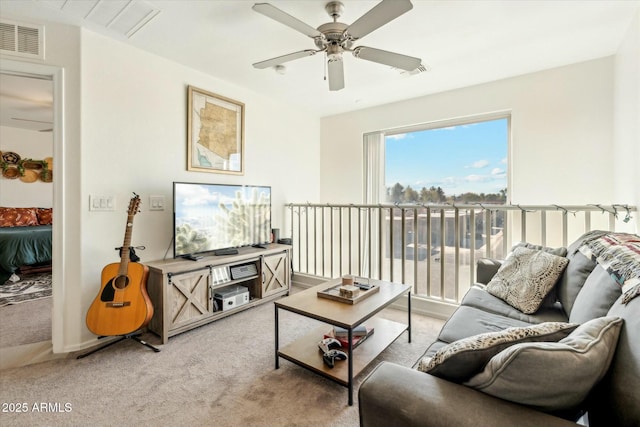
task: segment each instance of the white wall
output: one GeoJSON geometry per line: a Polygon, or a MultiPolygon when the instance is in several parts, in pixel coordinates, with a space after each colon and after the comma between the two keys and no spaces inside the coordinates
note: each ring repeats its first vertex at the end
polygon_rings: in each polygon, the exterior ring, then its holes
{"type": "MultiPolygon", "coordinates": [[[[321,140],[321,201],[342,203],[362,201],[363,171],[363,134],[368,132],[500,111],[512,111],[512,144],[510,156],[511,180],[510,188],[511,202],[515,204],[574,204],[631,202],[629,192],[619,195],[623,200],[614,198],[612,169],[613,159],[613,56],[591,61],[428,96],[322,119],[321,140]]],[[[416,78],[429,78],[427,74],[416,78]]]]}
{"type": "MultiPolygon", "coordinates": [[[[142,211],[136,216],[132,244],[145,246],[147,250],[138,252],[143,261],[162,258],[172,241],[172,182],[177,181],[272,185],[272,210],[273,226],[283,228],[286,203],[298,200],[317,200],[319,196],[319,119],[199,72],[85,30],[46,22],[47,49],[44,63],[33,61],[14,65],[15,58],[2,58],[2,68],[46,74],[52,69],[61,69],[63,77],[57,97],[64,100],[64,118],[53,134],[59,144],[55,146],[54,209],[58,214],[54,217],[53,322],[53,352],[75,351],[94,344],[96,337],[85,328],[85,316],[91,302],[100,289],[100,272],[106,264],[120,260],[113,248],[122,245],[128,203],[133,191],[141,195],[143,202],[142,211]],[[246,103],[245,147],[246,153],[245,176],[236,176],[186,171],[187,85],[192,85],[246,103]],[[89,212],[89,195],[113,195],[116,199],[116,212],[89,212]],[[148,212],[149,195],[165,195],[166,209],[161,212],[148,212]]],[[[281,236],[288,236],[287,230],[281,230],[281,236]]]]}
{"type": "MultiPolygon", "coordinates": [[[[4,126],[0,126],[0,151],[14,151],[24,159],[42,160],[47,157],[53,157],[52,133],[49,133],[4,126]]],[[[53,184],[43,182],[39,180],[28,184],[18,179],[7,179],[0,176],[0,206],[15,207],[53,207],[53,184]]]]}
{"type": "MultiPolygon", "coordinates": [[[[83,251],[79,261],[82,266],[80,282],[71,291],[81,295],[80,308],[75,314],[82,342],[95,338],[84,328],[84,315],[100,287],[100,271],[106,264],[120,261],[114,248],[123,245],[127,207],[133,191],[142,197],[141,212],[135,216],[132,245],[145,245],[146,250],[137,252],[144,262],[163,258],[171,243],[172,233],[172,181],[268,185],[272,187],[272,226],[282,228],[285,212],[284,205],[290,201],[319,199],[319,119],[305,114],[244,89],[97,34],[82,30],[82,68],[81,179],[82,183],[80,232],[83,251]],[[241,176],[186,171],[187,85],[192,85],[245,103],[245,131],[246,173],[241,176]],[[116,199],[116,210],[112,212],[89,211],[89,195],[113,195],[116,199]],[[166,208],[161,212],[148,210],[150,194],[165,196],[166,208]]],[[[281,230],[281,236],[289,236],[287,230],[281,230]]]]}
{"type": "MultiPolygon", "coordinates": [[[[617,200],[626,200],[640,207],[640,169],[637,165],[640,165],[640,9],[636,14],[615,57],[614,128],[614,157],[613,170],[615,195],[617,200]]],[[[640,229],[640,214],[635,214],[636,221],[640,229]]]]}

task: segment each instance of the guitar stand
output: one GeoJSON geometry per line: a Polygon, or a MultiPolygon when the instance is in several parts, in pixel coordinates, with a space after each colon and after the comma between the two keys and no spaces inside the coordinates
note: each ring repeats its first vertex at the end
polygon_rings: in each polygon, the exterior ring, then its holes
{"type": "MultiPolygon", "coordinates": [[[[143,334],[139,333],[132,333],[120,336],[120,338],[100,347],[99,347],[88,352],[78,356],[77,359],[81,359],[106,348],[112,345],[122,341],[126,339],[131,339],[149,348],[155,352],[160,352],[160,350],[147,342],[139,338],[143,334]]],[[[108,336],[99,336],[98,339],[106,338],[108,336]]]]}

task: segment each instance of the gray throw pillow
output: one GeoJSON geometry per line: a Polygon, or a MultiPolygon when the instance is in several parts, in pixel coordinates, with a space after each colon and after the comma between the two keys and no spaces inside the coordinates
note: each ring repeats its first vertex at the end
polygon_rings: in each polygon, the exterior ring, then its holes
{"type": "Polygon", "coordinates": [[[598,264],[587,278],[574,303],[569,318],[570,322],[580,323],[584,323],[589,320],[599,317],[606,316],[613,303],[619,298],[622,293],[620,285],[614,280],[608,272],[598,264]]]}
{"type": "Polygon", "coordinates": [[[594,319],[576,328],[570,335],[556,343],[542,342],[517,344],[509,347],[492,358],[482,372],[472,377],[465,385],[499,398],[530,406],[541,411],[550,412],[566,411],[578,408],[588,395],[591,390],[603,377],[608,369],[615,351],[623,320],[615,316],[594,319]]]}
{"type": "Polygon", "coordinates": [[[568,263],[566,258],[554,255],[544,251],[531,249],[523,247],[517,247],[504,262],[496,274],[486,286],[486,291],[503,300],[513,307],[526,314],[533,314],[539,309],[544,299],[559,279],[568,263]]]}
{"type": "Polygon", "coordinates": [[[501,331],[484,333],[455,341],[442,347],[431,357],[425,357],[420,360],[417,369],[424,372],[458,383],[462,383],[482,370],[486,364],[492,357],[508,347],[517,343],[545,341],[554,342],[564,338],[579,325],[561,322],[546,322],[540,324],[523,327],[512,327],[501,331]]]}

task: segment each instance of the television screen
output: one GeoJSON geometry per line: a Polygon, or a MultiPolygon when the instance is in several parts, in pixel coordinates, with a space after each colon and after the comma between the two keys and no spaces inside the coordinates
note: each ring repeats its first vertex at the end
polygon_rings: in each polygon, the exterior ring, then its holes
{"type": "Polygon", "coordinates": [[[252,186],[174,182],[174,257],[177,257],[222,249],[269,243],[271,239],[271,188],[267,186],[252,186]]]}

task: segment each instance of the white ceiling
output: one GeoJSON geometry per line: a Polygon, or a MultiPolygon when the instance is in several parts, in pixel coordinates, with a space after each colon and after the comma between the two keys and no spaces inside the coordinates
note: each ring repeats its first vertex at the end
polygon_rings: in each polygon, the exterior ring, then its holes
{"type": "MultiPolygon", "coordinates": [[[[355,43],[421,58],[430,71],[412,75],[381,65],[344,55],[346,89],[331,93],[324,78],[324,57],[320,54],[287,63],[286,73],[282,76],[272,69],[254,70],[252,63],[305,49],[314,49],[313,39],[251,10],[254,1],[236,0],[109,0],[98,3],[95,10],[87,12],[99,0],[0,0],[2,16],[34,22],[48,20],[82,26],[212,75],[218,78],[324,116],[472,85],[615,54],[640,4],[638,0],[611,1],[585,0],[435,1],[413,0],[413,9],[355,43]],[[120,11],[134,25],[142,19],[137,27],[109,23],[106,14],[120,11]],[[125,34],[130,27],[138,30],[128,38],[125,34]],[[108,5],[110,11],[99,11],[108,5]],[[151,15],[141,18],[148,10],[151,15]]],[[[331,21],[324,9],[326,0],[271,0],[270,3],[313,27],[331,21]]],[[[357,0],[342,0],[346,8],[340,21],[349,24],[376,5],[379,1],[357,0]]],[[[207,87],[211,92],[216,92],[216,87],[207,87]]]]}

